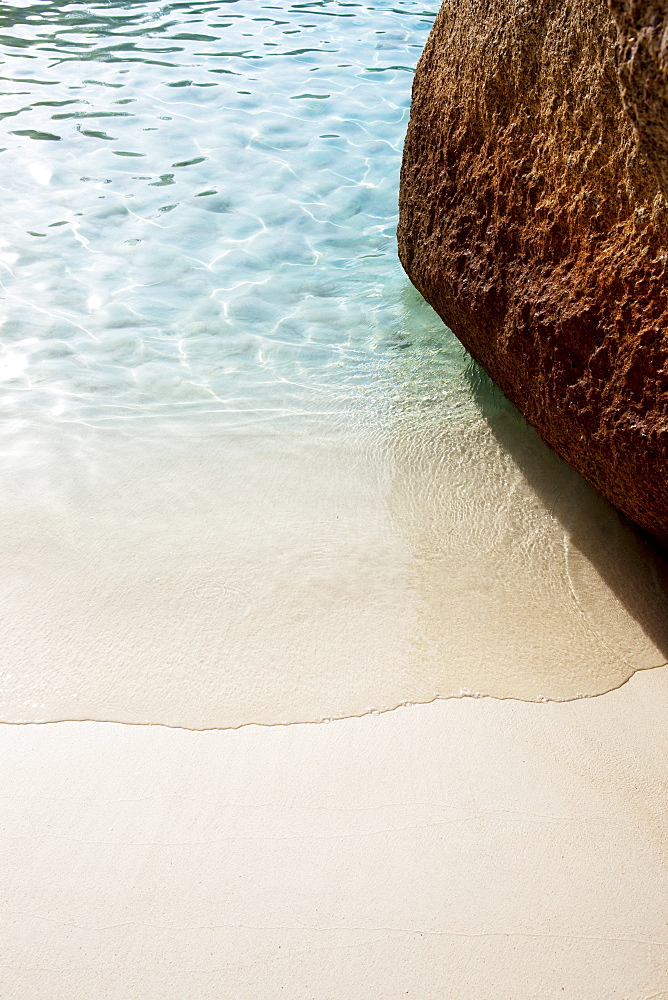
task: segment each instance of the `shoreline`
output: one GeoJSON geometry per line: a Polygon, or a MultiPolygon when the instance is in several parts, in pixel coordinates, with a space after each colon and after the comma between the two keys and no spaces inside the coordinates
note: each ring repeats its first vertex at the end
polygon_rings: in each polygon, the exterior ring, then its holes
{"type": "MultiPolygon", "coordinates": [[[[486,696],[562,701],[617,689],[635,670],[659,666],[668,660],[668,578],[665,563],[575,475],[539,445],[538,489],[483,422],[477,427],[492,463],[477,474],[453,427],[442,429],[436,420],[376,436],[371,426],[305,444],[298,433],[275,442],[253,439],[127,441],[112,434],[95,440],[96,463],[80,452],[66,486],[40,490],[40,470],[26,480],[19,467],[8,470],[0,500],[0,542],[6,557],[0,577],[0,662],[0,719],[11,724],[91,719],[203,729],[342,718],[450,697],[486,696]]],[[[70,461],[69,441],[55,456],[70,461]]]]}
{"type": "Polygon", "coordinates": [[[13,964],[5,966],[3,995],[10,998],[94,995],[102,999],[161,994],[168,1000],[194,995],[338,1000],[362,993],[370,1000],[505,997],[521,1000],[661,995],[668,990],[668,846],[664,838],[668,814],[668,667],[640,672],[616,692],[583,701],[541,704],[487,699],[450,700],[320,725],[310,724],[196,732],[105,723],[68,723],[0,728],[5,765],[0,781],[3,810],[2,852],[6,859],[1,923],[13,964]]]}

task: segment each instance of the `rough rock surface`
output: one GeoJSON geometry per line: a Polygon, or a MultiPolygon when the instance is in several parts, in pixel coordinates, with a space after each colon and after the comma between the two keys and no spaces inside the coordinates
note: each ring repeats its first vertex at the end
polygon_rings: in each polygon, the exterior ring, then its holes
{"type": "Polygon", "coordinates": [[[399,243],[401,260],[412,281],[543,437],[621,511],[668,545],[668,286],[668,0],[602,0],[444,0],[417,70],[401,180],[399,243]]]}

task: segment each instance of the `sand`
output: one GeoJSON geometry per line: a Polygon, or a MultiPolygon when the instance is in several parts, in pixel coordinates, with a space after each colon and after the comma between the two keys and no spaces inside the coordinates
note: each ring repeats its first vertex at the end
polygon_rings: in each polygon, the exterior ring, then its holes
{"type": "Polygon", "coordinates": [[[60,427],[46,443],[6,460],[0,491],[0,963],[1,1000],[279,1000],[554,1000],[668,1000],[668,666],[668,592],[665,563],[509,411],[491,423],[479,412],[464,428],[443,421],[442,406],[416,414],[408,380],[377,423],[331,429],[307,420],[276,435],[248,430],[173,435],[60,427]]]}
{"type": "Polygon", "coordinates": [[[323,720],[467,693],[536,700],[573,698],[601,693],[621,685],[636,670],[668,661],[668,573],[666,566],[615,512],[511,413],[491,427],[479,415],[467,430],[442,422],[442,411],[401,417],[398,404],[388,427],[326,430],[316,423],[274,435],[247,431],[160,435],[89,430],[54,433],[42,466],[40,448],[3,470],[0,492],[0,722],[85,720],[164,724],[195,729],[323,720]]]}
{"type": "Polygon", "coordinates": [[[97,722],[0,727],[1,771],[0,995],[6,1000],[138,998],[268,1000],[399,1000],[552,1000],[556,998],[662,1000],[668,996],[668,668],[639,672],[621,689],[600,697],[562,704],[472,699],[449,700],[333,722],[204,732],[97,722]]]}

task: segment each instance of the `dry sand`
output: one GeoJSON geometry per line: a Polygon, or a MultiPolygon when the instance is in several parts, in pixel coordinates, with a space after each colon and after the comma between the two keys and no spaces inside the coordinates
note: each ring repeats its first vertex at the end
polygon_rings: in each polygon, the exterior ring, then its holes
{"type": "Polygon", "coordinates": [[[4,1000],[154,1000],[279,1000],[392,1000],[409,997],[419,1000],[664,1000],[668,995],[668,667],[638,673],[623,687],[605,696],[558,705],[475,699],[448,700],[335,722],[203,732],[101,723],[6,726],[1,727],[1,994],[4,1000]]]}

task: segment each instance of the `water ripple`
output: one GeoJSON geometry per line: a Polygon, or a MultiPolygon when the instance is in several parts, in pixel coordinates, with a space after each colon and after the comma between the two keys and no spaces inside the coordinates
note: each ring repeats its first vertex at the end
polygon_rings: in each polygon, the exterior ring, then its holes
{"type": "Polygon", "coordinates": [[[0,113],[11,125],[0,159],[0,183],[14,206],[0,248],[4,385],[13,386],[19,352],[23,392],[4,394],[0,407],[13,430],[46,421],[166,420],[198,411],[225,421],[230,414],[302,414],[320,411],[322,377],[336,381],[337,407],[358,408],[357,373],[365,365],[367,382],[384,380],[378,363],[405,323],[431,330],[432,314],[418,309],[409,319],[400,300],[405,281],[395,260],[396,180],[408,105],[407,52],[418,54],[435,12],[412,0],[393,6],[333,2],[268,4],[233,0],[219,2],[66,5],[53,2],[1,5],[0,50],[12,72],[4,74],[0,113]]]}

